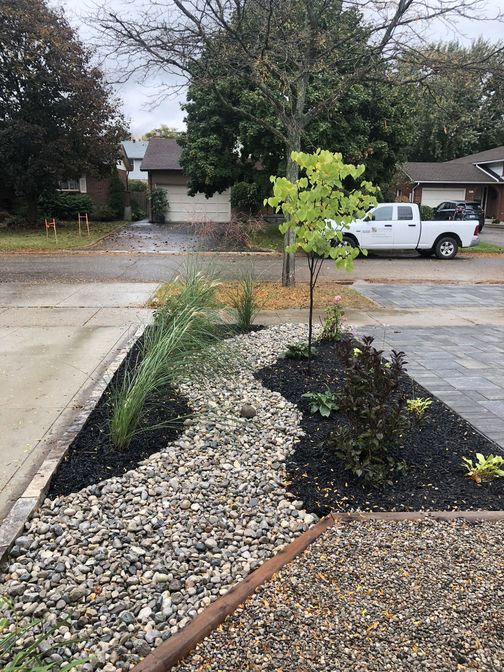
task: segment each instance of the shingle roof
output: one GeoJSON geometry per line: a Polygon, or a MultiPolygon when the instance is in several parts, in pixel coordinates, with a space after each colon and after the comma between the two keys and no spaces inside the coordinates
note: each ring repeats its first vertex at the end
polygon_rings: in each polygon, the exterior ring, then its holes
{"type": "Polygon", "coordinates": [[[496,148],[489,150],[484,151],[463,157],[458,158],[444,163],[446,164],[463,163],[484,163],[488,161],[493,161],[504,160],[504,145],[496,148]]]}
{"type": "Polygon", "coordinates": [[[482,183],[494,184],[496,180],[492,178],[472,164],[458,163],[446,162],[448,163],[424,162],[407,162],[404,166],[405,173],[414,181],[419,182],[425,182],[482,183]]]}
{"type": "Polygon", "coordinates": [[[148,145],[148,141],[123,141],[122,145],[126,154],[129,159],[143,159],[148,145]]]}
{"type": "Polygon", "coordinates": [[[178,145],[175,139],[169,138],[154,137],[150,140],[140,169],[143,171],[160,170],[182,170],[179,161],[182,151],[182,147],[178,145]]]}

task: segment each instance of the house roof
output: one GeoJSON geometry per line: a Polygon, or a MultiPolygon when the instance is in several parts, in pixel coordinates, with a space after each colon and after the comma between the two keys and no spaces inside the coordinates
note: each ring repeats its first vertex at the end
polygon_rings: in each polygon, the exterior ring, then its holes
{"type": "Polygon", "coordinates": [[[129,159],[143,159],[148,145],[148,141],[123,141],[122,145],[126,154],[129,159]]]}
{"type": "Polygon", "coordinates": [[[404,169],[407,175],[415,182],[482,183],[494,184],[498,180],[494,179],[471,163],[457,162],[443,162],[442,163],[432,162],[408,162],[404,165],[404,169]]]}
{"type": "Polygon", "coordinates": [[[488,150],[452,160],[444,163],[450,164],[459,163],[482,163],[494,161],[504,161],[504,145],[493,149],[488,150]]]}
{"type": "Polygon", "coordinates": [[[182,170],[179,161],[183,148],[177,144],[176,140],[172,138],[167,138],[155,137],[150,140],[140,169],[143,171],[164,170],[182,170]]]}

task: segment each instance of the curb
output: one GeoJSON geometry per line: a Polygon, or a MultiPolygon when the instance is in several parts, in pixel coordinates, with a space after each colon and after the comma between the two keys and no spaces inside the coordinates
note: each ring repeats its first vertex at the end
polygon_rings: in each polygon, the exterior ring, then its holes
{"type": "Polygon", "coordinates": [[[286,546],[247,577],[234,586],[227,594],[219,598],[194,618],[191,622],[145,657],[142,661],[133,667],[131,672],[167,672],[188,655],[191,650],[201,641],[221,624],[263,584],[286,565],[291,562],[326,531],[338,523],[343,524],[353,522],[382,521],[394,522],[428,520],[441,521],[451,521],[463,519],[469,522],[504,520],[504,511],[417,511],[412,512],[336,513],[331,513],[286,546]]]}
{"type": "Polygon", "coordinates": [[[50,448],[48,453],[21,496],[14,504],[4,520],[0,525],[0,563],[2,563],[16,538],[23,529],[25,524],[44,498],[50,483],[53,474],[64,457],[71,443],[80,431],[90,414],[94,409],[108,384],[128,353],[132,346],[143,333],[146,325],[140,325],[127,338],[116,355],[106,365],[97,382],[91,382],[86,389],[80,392],[87,400],[82,409],[76,416],[71,425],[67,427],[59,437],[50,442],[50,448]]]}

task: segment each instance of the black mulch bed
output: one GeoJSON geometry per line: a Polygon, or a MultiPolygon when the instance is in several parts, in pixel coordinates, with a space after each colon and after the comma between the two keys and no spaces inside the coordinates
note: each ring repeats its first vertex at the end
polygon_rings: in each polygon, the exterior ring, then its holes
{"type": "Polygon", "coordinates": [[[158,429],[143,431],[133,438],[128,448],[119,452],[111,440],[108,426],[111,415],[111,397],[114,387],[123,379],[125,371],[135,363],[141,351],[142,338],[140,338],[130,351],[125,360],[119,368],[81,430],[70,446],[65,457],[59,466],[51,482],[48,496],[52,498],[78,491],[85,487],[124,473],[137,467],[138,463],[165,447],[179,436],[183,429],[184,417],[176,421],[177,417],[190,415],[191,411],[185,400],[170,386],[159,389],[148,398],[148,411],[141,423],[141,427],[145,428],[167,420],[172,420],[174,424],[158,429]]]}
{"type": "MultiPolygon", "coordinates": [[[[114,389],[123,379],[126,370],[131,370],[139,360],[144,337],[140,337],[120,366],[78,435],[72,443],[52,479],[47,496],[51,498],[76,492],[86,487],[136,468],[141,461],[164,448],[182,433],[184,419],[192,413],[185,398],[180,395],[169,385],[153,393],[147,401],[147,412],[142,420],[140,427],[143,431],[133,438],[128,448],[120,452],[113,444],[108,429],[112,411],[111,398],[114,389]],[[171,425],[156,429],[146,429],[153,426],[169,421],[171,425]]],[[[225,338],[234,336],[239,332],[234,325],[226,325],[221,330],[220,337],[225,338]]],[[[249,331],[258,331],[264,328],[254,324],[249,331]]]]}
{"type": "Polygon", "coordinates": [[[329,419],[309,414],[309,400],[300,396],[307,392],[323,392],[327,383],[333,392],[341,389],[344,377],[344,368],[338,356],[339,345],[320,341],[317,345],[318,352],[312,364],[312,377],[307,377],[307,362],[281,358],[272,366],[260,370],[256,375],[265,387],[279,392],[303,412],[302,428],[305,432],[287,463],[288,492],[304,502],[306,510],[321,516],[333,511],[365,510],[396,511],[435,510],[504,510],[504,478],[480,486],[464,477],[465,471],[461,465],[463,456],[473,459],[476,452],[487,454],[504,454],[503,450],[493,442],[485,438],[466,421],[406,375],[400,383],[407,388],[408,398],[429,397],[434,401],[428,409],[425,422],[418,428],[409,430],[390,453],[398,460],[405,460],[409,468],[405,476],[394,475],[394,484],[378,490],[362,484],[325,445],[325,439],[338,424],[338,411],[333,411],[329,419]]]}

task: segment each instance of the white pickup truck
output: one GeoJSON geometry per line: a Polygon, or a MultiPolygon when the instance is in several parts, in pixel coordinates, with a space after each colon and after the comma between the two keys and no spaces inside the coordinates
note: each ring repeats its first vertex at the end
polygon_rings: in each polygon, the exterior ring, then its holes
{"type": "Polygon", "coordinates": [[[343,243],[368,250],[393,249],[415,249],[423,256],[430,256],[434,254],[440,259],[452,259],[457,253],[459,247],[469,247],[477,245],[479,241],[477,221],[421,221],[419,205],[412,203],[381,203],[368,212],[364,218],[351,223],[348,229],[343,229],[343,243]]]}

